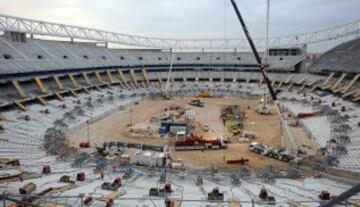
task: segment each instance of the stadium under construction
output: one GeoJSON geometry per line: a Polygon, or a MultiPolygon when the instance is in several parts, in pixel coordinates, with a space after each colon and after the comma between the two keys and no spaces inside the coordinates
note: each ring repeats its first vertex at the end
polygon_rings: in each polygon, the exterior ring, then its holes
{"type": "Polygon", "coordinates": [[[279,37],[252,38],[247,28],[240,1],[230,0],[229,5],[239,23],[233,26],[243,29],[246,39],[182,39],[145,37],[4,15],[0,15],[0,206],[217,206],[360,206],[360,58],[360,20],[324,29],[319,26],[319,31],[279,37]],[[308,52],[308,46],[335,40],[341,43],[319,55],[308,52]],[[110,47],[116,44],[122,49],[110,47]]]}

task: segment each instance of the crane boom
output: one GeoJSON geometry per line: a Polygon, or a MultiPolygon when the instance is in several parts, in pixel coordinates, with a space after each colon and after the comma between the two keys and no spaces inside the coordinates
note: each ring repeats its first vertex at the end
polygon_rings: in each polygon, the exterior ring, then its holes
{"type": "Polygon", "coordinates": [[[236,4],[235,0],[231,0],[232,5],[241,24],[246,37],[250,45],[252,51],[254,55],[258,65],[268,89],[271,97],[273,101],[276,101],[277,99],[276,94],[272,87],[269,79],[265,70],[265,68],[262,62],[258,52],[252,39],[244,21],[236,4]]]}

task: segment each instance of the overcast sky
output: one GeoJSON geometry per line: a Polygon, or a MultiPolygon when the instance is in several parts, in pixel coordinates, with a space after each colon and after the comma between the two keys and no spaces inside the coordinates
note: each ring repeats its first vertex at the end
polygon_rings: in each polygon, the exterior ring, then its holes
{"type": "MultiPolygon", "coordinates": [[[[16,16],[48,21],[88,27],[112,31],[146,36],[180,38],[217,38],[230,37],[243,37],[240,26],[233,11],[229,0],[0,0],[0,13],[16,16]]],[[[275,36],[299,33],[317,30],[349,22],[359,18],[360,0],[271,0],[271,35],[275,36]]],[[[265,20],[266,0],[237,0],[238,5],[246,21],[251,32],[254,37],[265,37],[265,20]]]]}

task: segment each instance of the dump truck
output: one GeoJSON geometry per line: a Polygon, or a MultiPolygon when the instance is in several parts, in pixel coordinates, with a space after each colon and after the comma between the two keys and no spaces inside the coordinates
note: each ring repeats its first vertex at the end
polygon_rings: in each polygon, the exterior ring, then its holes
{"type": "Polygon", "coordinates": [[[177,151],[184,150],[202,150],[209,149],[207,150],[218,149],[226,149],[227,147],[227,143],[225,140],[221,139],[211,140],[207,140],[201,137],[193,136],[191,138],[183,140],[176,141],[175,144],[175,150],[179,150],[177,151]]]}

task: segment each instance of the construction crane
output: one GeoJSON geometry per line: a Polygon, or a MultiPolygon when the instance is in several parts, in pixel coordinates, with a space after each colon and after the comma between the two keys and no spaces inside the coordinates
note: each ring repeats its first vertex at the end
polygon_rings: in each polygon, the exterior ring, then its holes
{"type": "MultiPolygon", "coordinates": [[[[264,57],[263,59],[265,63],[265,68],[269,67],[269,38],[270,20],[270,0],[267,0],[266,15],[266,37],[265,46],[264,57]]],[[[262,102],[260,106],[259,107],[259,113],[262,114],[271,114],[271,113],[268,108],[267,101],[267,93],[265,92],[263,96],[262,102]]]]}
{"type": "MultiPolygon", "coordinates": [[[[257,50],[248,30],[235,1],[236,0],[230,0],[237,16],[240,23],[254,55],[261,73],[264,81],[266,85],[272,99],[280,116],[280,120],[282,124],[286,134],[285,135],[288,139],[290,142],[291,147],[290,148],[295,151],[296,155],[297,150],[297,146],[292,133],[290,130],[286,120],[283,115],[280,109],[280,106],[277,97],[277,92],[275,92],[271,85],[271,83],[266,72],[265,67],[262,63],[262,61],[257,50]]],[[[285,145],[284,140],[283,141],[283,145],[285,145]]],[[[268,6],[269,8],[269,3],[268,6]]]]}

